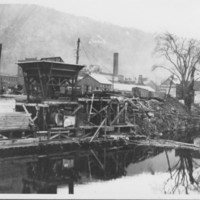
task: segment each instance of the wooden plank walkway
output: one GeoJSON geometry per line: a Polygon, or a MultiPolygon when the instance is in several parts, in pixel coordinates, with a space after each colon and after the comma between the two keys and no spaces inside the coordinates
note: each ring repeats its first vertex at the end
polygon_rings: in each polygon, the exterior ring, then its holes
{"type": "Polygon", "coordinates": [[[186,143],[169,140],[150,139],[143,137],[144,138],[135,137],[134,134],[114,134],[112,135],[110,134],[105,137],[96,137],[91,142],[90,140],[92,136],[89,137],[87,136],[79,138],[72,138],[68,137],[68,139],[56,139],[51,140],[38,138],[12,139],[4,139],[0,140],[0,157],[14,156],[19,154],[26,155],[36,155],[34,154],[40,155],[61,152],[72,150],[87,149],[93,148],[97,148],[104,149],[102,148],[121,147],[125,147],[133,145],[153,146],[157,147],[176,148],[182,148],[196,150],[200,150],[200,147],[196,146],[193,144],[186,143]]]}
{"type": "Polygon", "coordinates": [[[102,149],[105,148],[124,146],[126,145],[126,142],[122,140],[116,139],[101,139],[95,140],[91,142],[90,143],[88,139],[79,140],[81,139],[61,140],[45,140],[47,141],[38,140],[38,138],[29,138],[31,139],[26,139],[10,140],[0,141],[0,158],[5,157],[11,157],[21,155],[43,155],[55,153],[60,153],[73,150],[84,150],[92,148],[102,149]]]}

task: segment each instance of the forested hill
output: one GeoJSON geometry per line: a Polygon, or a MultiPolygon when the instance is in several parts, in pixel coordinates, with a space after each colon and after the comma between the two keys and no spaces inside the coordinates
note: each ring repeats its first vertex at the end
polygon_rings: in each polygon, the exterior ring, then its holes
{"type": "Polygon", "coordinates": [[[152,54],[154,47],[154,38],[152,34],[146,33],[139,30],[117,26],[106,23],[100,22],[83,17],[79,17],[57,11],[53,9],[32,5],[4,5],[0,4],[0,41],[3,45],[2,51],[1,68],[1,73],[13,74],[13,75],[17,73],[17,67],[16,62],[21,59],[37,57],[38,58],[52,56],[61,56],[65,62],[75,63],[75,52],[77,39],[81,38],[80,60],[79,64],[92,65],[98,65],[102,66],[102,70],[106,72],[112,71],[113,53],[115,52],[119,52],[119,72],[136,75],[140,73],[146,74],[150,70],[153,63],[152,54]]]}

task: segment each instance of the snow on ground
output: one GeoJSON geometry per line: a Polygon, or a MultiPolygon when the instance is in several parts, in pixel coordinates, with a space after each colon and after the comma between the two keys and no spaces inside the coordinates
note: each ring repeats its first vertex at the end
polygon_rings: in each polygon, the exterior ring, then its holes
{"type": "MultiPolygon", "coordinates": [[[[183,189],[177,190],[177,195],[172,195],[168,196],[168,194],[164,194],[165,189],[170,192],[170,188],[164,188],[166,182],[170,177],[169,173],[156,173],[153,175],[149,173],[143,173],[138,175],[126,177],[119,178],[114,180],[104,181],[93,182],[85,184],[79,185],[75,185],[74,190],[74,195],[70,195],[70,198],[107,198],[105,199],[112,198],[129,198],[133,199],[135,198],[150,199],[168,198],[166,197],[173,198],[179,198],[181,193],[181,199],[187,199],[192,197],[194,199],[198,199],[199,192],[189,191],[189,196],[184,193],[183,189]],[[198,196],[196,195],[194,194],[198,194],[198,196]]],[[[66,187],[64,188],[58,188],[57,193],[58,191],[58,196],[62,197],[66,197],[68,194],[68,188],[66,187]]],[[[173,181],[167,184],[168,187],[173,187],[173,181]]]]}

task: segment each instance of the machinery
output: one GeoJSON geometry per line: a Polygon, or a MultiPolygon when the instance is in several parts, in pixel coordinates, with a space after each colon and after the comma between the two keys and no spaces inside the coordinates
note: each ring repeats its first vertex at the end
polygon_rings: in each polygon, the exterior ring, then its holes
{"type": "Polygon", "coordinates": [[[49,58],[43,58],[40,60],[26,60],[18,62],[18,64],[22,69],[27,97],[26,102],[17,102],[17,111],[24,111],[27,113],[31,114],[31,120],[33,125],[32,129],[39,131],[56,130],[72,126],[76,126],[76,113],[81,107],[78,103],[76,98],[77,84],[77,79],[79,71],[85,66],[81,65],[73,64],[68,64],[64,63],[60,57],[53,57],[49,58]]]}

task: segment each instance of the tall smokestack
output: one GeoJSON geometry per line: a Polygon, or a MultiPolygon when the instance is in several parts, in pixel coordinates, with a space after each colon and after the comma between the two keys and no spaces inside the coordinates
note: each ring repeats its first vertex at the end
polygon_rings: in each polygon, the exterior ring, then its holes
{"type": "Polygon", "coordinates": [[[141,75],[139,75],[138,80],[138,85],[144,85],[143,78],[143,76],[141,75]]]}
{"type": "Polygon", "coordinates": [[[114,53],[113,58],[113,75],[116,76],[118,75],[118,53],[114,53]]]}

